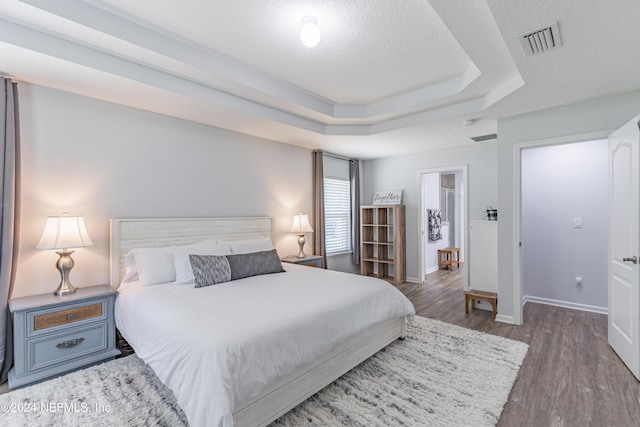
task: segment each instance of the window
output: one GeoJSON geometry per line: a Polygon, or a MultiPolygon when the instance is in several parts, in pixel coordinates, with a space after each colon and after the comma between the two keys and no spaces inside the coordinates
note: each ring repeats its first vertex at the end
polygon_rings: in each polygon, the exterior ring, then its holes
{"type": "Polygon", "coordinates": [[[325,229],[326,251],[327,254],[332,254],[351,251],[351,223],[350,180],[331,178],[324,178],[325,229]]]}

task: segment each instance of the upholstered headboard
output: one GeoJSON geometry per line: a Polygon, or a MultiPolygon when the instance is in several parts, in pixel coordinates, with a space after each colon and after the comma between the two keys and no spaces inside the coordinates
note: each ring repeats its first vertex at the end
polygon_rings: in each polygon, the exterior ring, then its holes
{"type": "Polygon", "coordinates": [[[213,238],[221,240],[234,240],[249,239],[253,237],[270,237],[273,241],[273,234],[272,217],[246,217],[244,218],[164,218],[142,219],[110,219],[110,286],[118,286],[124,274],[124,256],[130,249],[148,247],[160,247],[189,244],[208,238],[213,238]]]}

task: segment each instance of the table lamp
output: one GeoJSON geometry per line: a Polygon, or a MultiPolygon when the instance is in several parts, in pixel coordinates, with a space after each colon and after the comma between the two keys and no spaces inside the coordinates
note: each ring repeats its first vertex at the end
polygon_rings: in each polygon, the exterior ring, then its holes
{"type": "Polygon", "coordinates": [[[292,232],[298,233],[298,242],[300,250],[297,256],[299,258],[306,258],[306,254],[305,254],[303,249],[306,242],[304,233],[309,232],[314,232],[309,222],[309,216],[301,213],[294,216],[291,231],[292,232]]]}
{"type": "Polygon", "coordinates": [[[36,248],[41,250],[48,249],[61,249],[56,252],[59,256],[56,266],[60,272],[61,276],[61,281],[58,287],[54,292],[54,295],[65,295],[74,293],[77,289],[69,282],[69,274],[74,265],[74,262],[70,255],[75,251],[68,249],[81,247],[92,246],[93,244],[87,232],[83,218],[81,217],[68,216],[68,213],[61,216],[48,216],[43,234],[36,248]]]}

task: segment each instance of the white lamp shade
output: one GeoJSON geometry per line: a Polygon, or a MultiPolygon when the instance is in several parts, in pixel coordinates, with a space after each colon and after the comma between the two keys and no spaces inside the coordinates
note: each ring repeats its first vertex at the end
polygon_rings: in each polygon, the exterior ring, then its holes
{"type": "Polygon", "coordinates": [[[291,231],[297,233],[314,232],[312,228],[309,221],[309,216],[305,214],[294,215],[291,231]]]}
{"type": "Polygon", "coordinates": [[[39,249],[62,249],[92,246],[93,244],[87,232],[83,217],[61,216],[49,216],[47,220],[44,232],[36,248],[39,249]]]}
{"type": "Polygon", "coordinates": [[[300,38],[303,44],[308,47],[314,47],[319,44],[320,36],[320,31],[318,27],[318,22],[315,17],[307,16],[302,19],[302,27],[300,33],[300,38]]]}

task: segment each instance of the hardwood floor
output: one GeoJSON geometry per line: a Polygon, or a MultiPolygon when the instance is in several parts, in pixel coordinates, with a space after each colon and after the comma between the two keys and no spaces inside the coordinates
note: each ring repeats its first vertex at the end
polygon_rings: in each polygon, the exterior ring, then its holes
{"type": "Polygon", "coordinates": [[[524,308],[524,325],[517,326],[496,322],[491,319],[491,312],[477,309],[466,315],[464,308],[463,269],[453,271],[441,270],[429,275],[425,285],[406,283],[397,286],[414,304],[418,315],[521,341],[529,344],[528,352],[500,419],[498,426],[640,426],[640,384],[607,344],[607,317],[604,315],[527,302],[524,308]]]}

